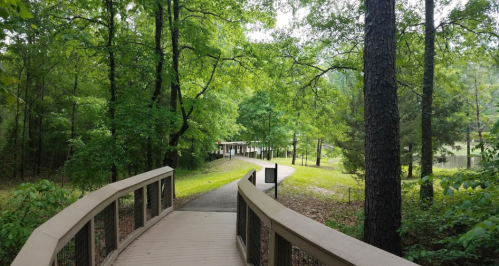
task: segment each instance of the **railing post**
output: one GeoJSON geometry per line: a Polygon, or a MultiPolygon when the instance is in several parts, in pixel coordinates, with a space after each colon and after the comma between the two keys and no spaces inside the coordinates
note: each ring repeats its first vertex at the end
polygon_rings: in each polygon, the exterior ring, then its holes
{"type": "Polygon", "coordinates": [[[252,181],[253,185],[257,186],[256,185],[256,171],[253,171],[252,176],[252,181]]]}
{"type": "Polygon", "coordinates": [[[142,224],[145,225],[147,221],[147,195],[146,186],[145,186],[141,188],[142,192],[142,202],[141,206],[142,212],[142,224]]]}
{"type": "Polygon", "coordinates": [[[157,183],[157,189],[156,193],[157,193],[157,210],[158,216],[162,211],[162,199],[161,180],[158,180],[157,183]]]}
{"type": "Polygon", "coordinates": [[[114,230],[115,228],[114,235],[114,240],[115,246],[114,244],[114,249],[117,250],[119,245],[119,198],[115,200],[114,205],[114,230]]]}
{"type": "Polygon", "coordinates": [[[277,235],[275,231],[274,230],[270,230],[269,232],[268,255],[268,266],[277,266],[277,249],[278,251],[277,244],[277,235]]]}
{"type": "Polygon", "coordinates": [[[95,266],[95,223],[95,219],[96,218],[92,217],[89,222],[89,231],[90,229],[89,238],[89,247],[90,255],[89,253],[90,259],[89,257],[90,266],[95,266]]]}
{"type": "Polygon", "coordinates": [[[175,170],[173,170],[171,178],[172,180],[172,206],[173,208],[173,201],[176,197],[175,188],[175,170]]]}

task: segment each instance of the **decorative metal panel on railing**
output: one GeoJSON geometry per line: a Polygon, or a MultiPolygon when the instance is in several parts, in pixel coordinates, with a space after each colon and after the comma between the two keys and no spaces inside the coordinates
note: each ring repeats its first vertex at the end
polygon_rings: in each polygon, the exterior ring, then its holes
{"type": "Polygon", "coordinates": [[[416,264],[355,239],[308,218],[285,207],[259,190],[255,186],[256,174],[254,169],[245,175],[238,183],[238,194],[236,234],[236,244],[246,264],[255,266],[266,265],[273,266],[312,265],[316,266],[329,265],[348,265],[363,266],[372,265],[395,266],[415,266],[416,264]]]}
{"type": "Polygon", "coordinates": [[[111,265],[121,251],[146,230],[167,214],[173,210],[173,169],[169,167],[165,167],[129,178],[106,186],[82,198],[53,217],[34,231],[13,262],[12,266],[28,266],[32,265],[43,266],[78,266],[111,265]]]}

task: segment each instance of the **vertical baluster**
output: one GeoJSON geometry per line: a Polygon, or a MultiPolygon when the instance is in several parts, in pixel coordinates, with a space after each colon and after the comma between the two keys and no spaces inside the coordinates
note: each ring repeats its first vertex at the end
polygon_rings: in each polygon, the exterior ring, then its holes
{"type": "Polygon", "coordinates": [[[292,264],[292,246],[290,242],[289,242],[285,239],[277,234],[276,233],[277,250],[277,254],[276,259],[277,257],[277,264],[275,265],[282,266],[291,266],[292,264]]]}

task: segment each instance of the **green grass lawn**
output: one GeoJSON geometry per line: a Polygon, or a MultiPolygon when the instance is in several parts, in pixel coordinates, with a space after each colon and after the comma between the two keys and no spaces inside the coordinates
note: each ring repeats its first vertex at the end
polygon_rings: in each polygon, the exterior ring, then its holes
{"type": "Polygon", "coordinates": [[[252,169],[258,171],[262,168],[260,166],[235,159],[231,160],[224,158],[223,159],[219,159],[209,163],[201,169],[192,171],[188,171],[180,169],[176,171],[175,180],[175,186],[177,198],[191,197],[197,195],[199,195],[220,187],[231,182],[239,179],[252,169]]]}
{"type": "MultiPolygon", "coordinates": [[[[287,193],[291,195],[305,194],[305,195],[324,200],[333,199],[339,201],[348,201],[348,192],[350,187],[352,200],[359,198],[363,198],[363,184],[357,182],[353,177],[354,175],[342,173],[338,166],[337,161],[321,162],[321,167],[311,166],[301,166],[301,160],[295,165],[291,165],[291,158],[275,158],[271,161],[280,164],[294,167],[297,170],[280,185],[278,193],[287,193]]],[[[315,161],[308,160],[310,164],[315,164],[315,161]]]]}

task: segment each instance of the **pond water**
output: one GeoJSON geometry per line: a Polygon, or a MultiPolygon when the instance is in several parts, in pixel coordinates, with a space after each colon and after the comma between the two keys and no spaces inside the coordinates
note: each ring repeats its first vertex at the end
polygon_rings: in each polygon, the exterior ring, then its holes
{"type": "MultiPolygon", "coordinates": [[[[467,156],[465,155],[456,155],[452,156],[448,156],[447,158],[447,162],[445,163],[435,163],[434,166],[437,167],[446,169],[457,168],[466,168],[467,160],[467,156]]],[[[473,167],[477,166],[480,161],[480,157],[471,157],[471,167],[473,167]]]]}

